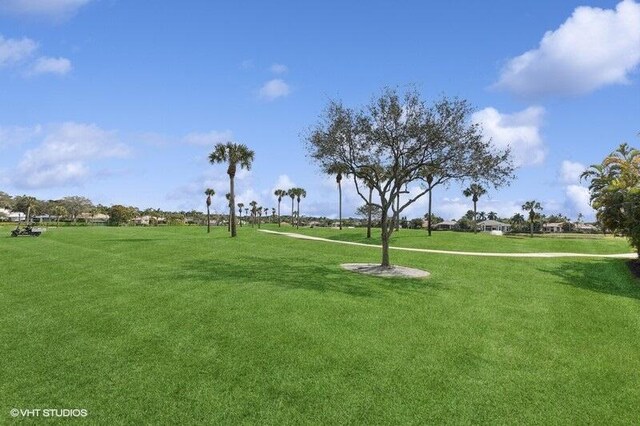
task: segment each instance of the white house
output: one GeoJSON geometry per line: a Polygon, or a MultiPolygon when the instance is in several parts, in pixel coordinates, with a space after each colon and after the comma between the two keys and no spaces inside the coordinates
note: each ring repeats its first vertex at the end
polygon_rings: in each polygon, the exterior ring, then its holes
{"type": "Polygon", "coordinates": [[[455,228],[456,222],[455,220],[451,220],[449,221],[444,221],[436,224],[432,226],[433,231],[434,230],[451,230],[455,228]]]}
{"type": "Polygon", "coordinates": [[[493,220],[486,220],[478,223],[478,228],[482,231],[489,232],[493,231],[510,232],[511,228],[511,225],[493,220]]]}
{"type": "Polygon", "coordinates": [[[563,231],[563,223],[546,223],[542,225],[542,230],[543,232],[556,233],[562,233],[563,231]]]}

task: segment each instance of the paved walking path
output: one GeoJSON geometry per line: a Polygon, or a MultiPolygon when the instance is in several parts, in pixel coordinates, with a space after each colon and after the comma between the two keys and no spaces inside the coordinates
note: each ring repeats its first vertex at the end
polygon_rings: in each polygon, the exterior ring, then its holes
{"type": "MultiPolygon", "coordinates": [[[[390,249],[395,250],[430,253],[469,256],[494,257],[538,258],[582,257],[603,258],[636,259],[637,253],[609,254],[596,254],[574,253],[496,253],[486,252],[474,252],[454,251],[430,249],[411,248],[403,247],[394,247],[390,246],[390,249]]],[[[305,235],[295,233],[266,230],[259,230],[262,232],[301,239],[343,244],[367,247],[380,248],[379,245],[361,243],[328,239],[324,238],[305,235]]]]}

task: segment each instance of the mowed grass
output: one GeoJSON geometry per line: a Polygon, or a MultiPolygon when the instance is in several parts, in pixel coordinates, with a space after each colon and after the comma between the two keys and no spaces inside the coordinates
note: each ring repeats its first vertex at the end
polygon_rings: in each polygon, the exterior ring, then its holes
{"type": "MultiPolygon", "coordinates": [[[[524,253],[548,252],[569,253],[608,254],[628,253],[634,251],[626,238],[600,235],[576,234],[536,234],[532,237],[523,234],[497,236],[482,232],[475,234],[468,232],[442,231],[433,231],[430,238],[425,230],[403,229],[392,234],[391,241],[391,246],[473,252],[524,253]]],[[[334,228],[302,228],[297,229],[288,225],[280,228],[274,225],[268,225],[266,229],[288,232],[295,232],[330,239],[380,245],[380,228],[373,228],[371,240],[366,238],[366,228],[345,228],[341,230],[334,228]]]]}
{"type": "Polygon", "coordinates": [[[85,422],[99,424],[298,424],[302,423],[347,424],[636,424],[640,423],[640,282],[632,277],[623,259],[514,259],[467,257],[392,251],[392,262],[429,270],[433,276],[424,280],[382,279],[341,271],[339,263],[379,261],[378,249],[298,240],[241,228],[237,239],[228,239],[226,229],[215,227],[210,235],[195,227],[135,228],[95,228],[51,229],[40,238],[0,238],[0,423],[10,423],[10,408],[85,408],[90,412],[85,422]]]}

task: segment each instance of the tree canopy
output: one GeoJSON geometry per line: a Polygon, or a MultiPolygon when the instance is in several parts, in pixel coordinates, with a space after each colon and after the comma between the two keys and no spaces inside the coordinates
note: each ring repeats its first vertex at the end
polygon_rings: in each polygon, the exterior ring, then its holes
{"type": "Polygon", "coordinates": [[[596,211],[596,217],[603,227],[617,233],[627,236],[640,255],[640,150],[623,143],[600,163],[591,165],[580,177],[590,181],[589,187],[591,194],[590,200],[592,206],[596,211]]]}
{"type": "Polygon", "coordinates": [[[381,208],[382,241],[383,245],[382,266],[390,266],[388,255],[388,240],[394,224],[390,217],[398,217],[402,211],[428,192],[429,188],[421,188],[396,205],[397,198],[407,190],[408,185],[426,178],[425,171],[432,175],[434,183],[453,180],[482,182],[497,187],[508,183],[512,176],[513,169],[508,151],[500,151],[484,138],[480,125],[470,123],[471,107],[467,101],[455,98],[442,98],[429,107],[416,90],[409,90],[401,94],[395,89],[386,89],[366,106],[358,109],[348,108],[338,101],[330,101],[319,121],[304,138],[310,158],[327,174],[339,167],[352,177],[357,191],[364,202],[368,202],[362,186],[371,186],[378,196],[375,205],[381,208]]]}

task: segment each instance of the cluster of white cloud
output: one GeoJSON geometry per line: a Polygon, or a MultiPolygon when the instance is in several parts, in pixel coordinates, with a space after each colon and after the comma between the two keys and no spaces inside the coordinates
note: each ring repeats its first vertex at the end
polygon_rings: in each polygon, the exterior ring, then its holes
{"type": "Polygon", "coordinates": [[[494,108],[489,107],[472,114],[472,121],[482,126],[485,136],[491,138],[493,145],[501,149],[510,148],[515,167],[540,164],[545,158],[546,150],[540,133],[540,129],[545,111],[542,107],[530,107],[522,111],[510,114],[500,112],[494,108]]]}
{"type": "Polygon", "coordinates": [[[106,131],[93,124],[87,124],[69,122],[58,125],[51,126],[44,130],[40,127],[32,132],[43,137],[41,143],[36,147],[25,152],[17,167],[12,173],[12,182],[16,187],[29,188],[39,188],[56,187],[81,184],[92,175],[89,163],[102,159],[116,157],[120,158],[125,157],[129,154],[129,148],[118,140],[114,132],[106,131]]]}
{"type": "Polygon", "coordinates": [[[581,212],[587,219],[592,220],[595,216],[593,208],[590,205],[590,193],[587,187],[580,185],[580,176],[588,167],[578,162],[564,160],[561,164],[558,175],[558,179],[560,183],[565,185],[564,190],[566,199],[564,208],[571,214],[575,216],[581,212]]]}
{"type": "Polygon", "coordinates": [[[81,7],[93,0],[4,0],[0,2],[0,11],[11,14],[37,17],[55,20],[62,20],[70,17],[76,13],[81,7]]]}
{"type": "Polygon", "coordinates": [[[640,64],[640,4],[632,0],[624,0],[617,5],[615,11],[585,6],[576,8],[570,18],[554,31],[548,31],[541,40],[539,47],[509,60],[503,69],[495,87],[523,96],[572,95],[587,93],[606,85],[628,83],[628,74],[640,64]]]}
{"type": "Polygon", "coordinates": [[[28,38],[17,39],[5,38],[0,35],[0,68],[7,67],[20,67],[26,76],[31,76],[43,74],[49,74],[64,75],[71,71],[72,67],[71,63],[68,59],[61,57],[55,58],[44,56],[35,57],[39,46],[37,42],[28,38]]]}
{"type": "MultiPolygon", "coordinates": [[[[258,92],[258,97],[263,100],[272,101],[279,98],[288,96],[291,92],[291,87],[281,78],[274,78],[264,83],[258,92]]],[[[269,67],[269,71],[277,75],[281,75],[288,72],[288,68],[285,64],[274,63],[269,67]]]]}
{"type": "Polygon", "coordinates": [[[284,80],[280,79],[273,79],[268,81],[260,88],[259,93],[259,97],[264,100],[271,101],[276,99],[280,97],[284,97],[289,95],[291,90],[288,84],[284,80]]]}

